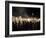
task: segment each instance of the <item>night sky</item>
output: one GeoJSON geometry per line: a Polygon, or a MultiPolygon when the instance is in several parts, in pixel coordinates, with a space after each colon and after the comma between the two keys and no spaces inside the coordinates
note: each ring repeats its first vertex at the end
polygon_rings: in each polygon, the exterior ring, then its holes
{"type": "MultiPolygon", "coordinates": [[[[12,16],[29,16],[30,18],[31,16],[40,18],[40,8],[32,8],[32,7],[12,7],[12,16]]],[[[33,24],[31,23],[30,25],[29,23],[24,24],[21,27],[19,23],[18,28],[16,24],[12,23],[12,29],[13,31],[22,31],[22,30],[40,30],[40,22],[38,22],[39,23],[33,24]],[[33,29],[33,28],[35,28],[33,29]],[[35,26],[34,25],[35,25],[35,26]],[[33,26],[34,26],[34,27],[33,26]]]]}
{"type": "Polygon", "coordinates": [[[12,7],[12,11],[13,9],[12,14],[13,16],[39,16],[40,18],[40,8],[35,8],[23,7],[12,7]],[[32,15],[32,14],[33,14],[34,15],[32,15]]]}

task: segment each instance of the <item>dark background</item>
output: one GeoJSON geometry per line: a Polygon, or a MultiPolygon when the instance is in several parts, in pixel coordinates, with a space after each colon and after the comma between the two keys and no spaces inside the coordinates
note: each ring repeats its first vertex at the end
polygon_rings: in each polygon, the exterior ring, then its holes
{"type": "MultiPolygon", "coordinates": [[[[12,7],[12,16],[24,16],[35,17],[40,18],[40,8],[36,8],[28,7],[12,7]]],[[[24,22],[22,26],[20,26],[20,23],[17,28],[17,24],[12,23],[12,29],[13,31],[17,31],[28,30],[40,30],[40,22],[38,22],[34,24],[32,23],[28,23],[24,24],[24,22]]]]}
{"type": "Polygon", "coordinates": [[[12,15],[15,16],[32,16],[32,14],[33,12],[34,15],[33,16],[37,16],[40,17],[40,8],[36,8],[26,7],[12,7],[12,15]]]}

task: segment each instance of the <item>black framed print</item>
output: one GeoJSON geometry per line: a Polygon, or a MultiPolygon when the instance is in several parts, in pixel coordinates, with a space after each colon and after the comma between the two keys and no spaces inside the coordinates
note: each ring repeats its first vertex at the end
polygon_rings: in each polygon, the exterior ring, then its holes
{"type": "Polygon", "coordinates": [[[44,3],[40,3],[32,2],[24,2],[10,1],[5,1],[5,35],[6,37],[10,37],[23,36],[27,36],[31,35],[29,36],[38,35],[44,35],[44,16],[45,18],[44,13],[44,3]]]}

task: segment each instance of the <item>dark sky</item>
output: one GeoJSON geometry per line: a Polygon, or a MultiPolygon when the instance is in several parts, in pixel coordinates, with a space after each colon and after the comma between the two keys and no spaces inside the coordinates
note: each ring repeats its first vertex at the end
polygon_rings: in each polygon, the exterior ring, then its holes
{"type": "Polygon", "coordinates": [[[12,15],[15,16],[39,16],[40,18],[40,8],[36,8],[26,7],[12,7],[12,15]]]}

